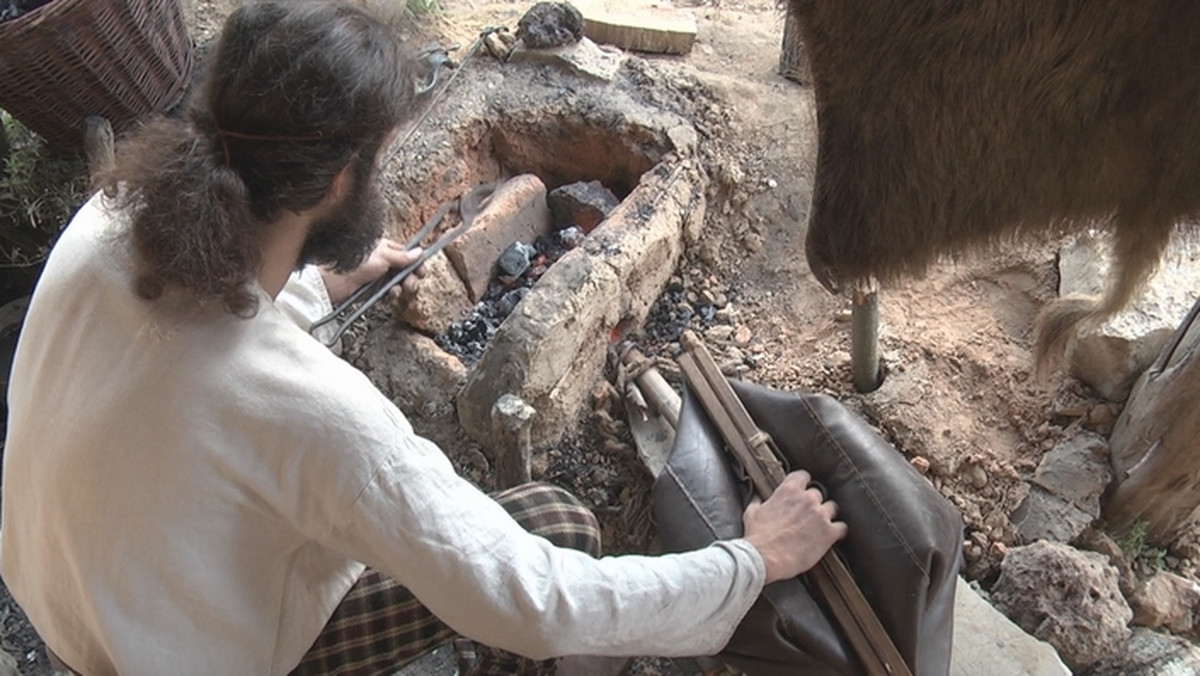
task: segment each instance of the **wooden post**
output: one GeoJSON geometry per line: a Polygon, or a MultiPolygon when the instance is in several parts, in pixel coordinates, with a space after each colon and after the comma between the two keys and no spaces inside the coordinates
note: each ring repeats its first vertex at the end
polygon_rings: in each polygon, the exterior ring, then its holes
{"type": "Polygon", "coordinates": [[[98,175],[109,170],[115,162],[114,137],[111,125],[107,119],[99,116],[90,116],[85,119],[84,146],[85,152],[88,159],[90,177],[94,182],[98,175]]]}
{"type": "Polygon", "coordinates": [[[778,72],[784,77],[805,86],[811,86],[813,82],[810,60],[804,45],[800,21],[793,8],[795,3],[788,3],[787,12],[785,17],[784,28],[778,72]]]}
{"type": "Polygon", "coordinates": [[[494,447],[497,489],[509,488],[531,481],[531,468],[532,448],[530,426],[536,411],[518,396],[513,394],[504,394],[494,403],[491,413],[494,447]]]}
{"type": "Polygon", "coordinates": [[[1117,475],[1115,484],[1103,506],[1103,514],[1112,529],[1118,533],[1126,532],[1140,522],[1145,522],[1148,539],[1158,545],[1168,545],[1180,536],[1200,510],[1200,455],[1197,444],[1200,439],[1200,300],[1198,300],[1154,364],[1138,379],[1110,438],[1113,465],[1117,475]]]}
{"type": "Polygon", "coordinates": [[[853,291],[852,312],[852,370],[854,386],[858,392],[864,393],[876,390],[882,382],[878,346],[878,329],[879,313],[877,292],[873,285],[869,287],[858,287],[853,291]]]}
{"type": "Polygon", "coordinates": [[[0,116],[0,174],[5,170],[5,162],[10,150],[10,144],[7,133],[7,129],[3,122],[3,118],[0,116]]]}

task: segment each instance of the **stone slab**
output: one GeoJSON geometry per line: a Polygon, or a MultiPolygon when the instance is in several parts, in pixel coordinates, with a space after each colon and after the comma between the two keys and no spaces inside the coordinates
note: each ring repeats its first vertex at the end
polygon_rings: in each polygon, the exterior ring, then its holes
{"type": "Polygon", "coordinates": [[[957,583],[955,602],[955,615],[950,676],[1069,676],[1071,672],[1050,645],[1029,635],[980,596],[961,576],[957,583]]]}
{"type": "Polygon", "coordinates": [[[626,50],[650,53],[683,55],[690,53],[697,37],[697,19],[692,11],[670,7],[654,6],[646,3],[610,0],[583,1],[579,6],[584,18],[584,31],[586,36],[599,43],[613,45],[626,50]]]}
{"type": "Polygon", "coordinates": [[[625,61],[626,56],[611,49],[603,49],[590,39],[585,37],[577,43],[560,47],[533,49],[518,43],[510,53],[509,60],[513,63],[542,63],[558,66],[576,74],[607,82],[613,82],[625,61]]]}

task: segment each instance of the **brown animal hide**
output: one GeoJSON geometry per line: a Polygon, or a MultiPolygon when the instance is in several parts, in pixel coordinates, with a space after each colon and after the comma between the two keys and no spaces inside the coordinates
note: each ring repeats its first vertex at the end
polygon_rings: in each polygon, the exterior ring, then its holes
{"type": "Polygon", "coordinates": [[[789,0],[801,22],[812,65],[819,126],[818,163],[807,237],[807,258],[816,277],[830,290],[873,277],[887,283],[905,274],[922,272],[938,255],[963,252],[1008,236],[1059,234],[1094,224],[1113,229],[1116,265],[1103,301],[1066,299],[1047,312],[1038,345],[1055,352],[1077,321],[1118,311],[1155,266],[1173,224],[1200,211],[1200,3],[1188,0],[789,0]]]}

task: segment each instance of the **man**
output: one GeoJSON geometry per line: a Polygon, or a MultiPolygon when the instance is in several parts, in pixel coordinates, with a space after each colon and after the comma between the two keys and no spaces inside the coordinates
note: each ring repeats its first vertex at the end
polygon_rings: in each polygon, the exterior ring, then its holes
{"type": "MultiPolygon", "coordinates": [[[[306,334],[305,327],[358,284],[414,257],[385,241],[356,269],[381,232],[373,167],[404,116],[411,87],[393,34],[360,10],[337,2],[280,2],[245,6],[230,16],[215,50],[206,82],[184,118],[150,124],[124,145],[105,192],[88,201],[65,230],[36,289],[17,352],[9,392],[10,419],[4,470],[0,573],[52,651],[77,673],[164,674],[384,673],[455,633],[535,660],[566,654],[698,654],[718,651],[765,584],[811,567],[846,529],[801,473],[792,476],[772,499],[747,509],[745,538],[673,556],[593,558],[598,548],[590,515],[561,490],[534,484],[490,498],[456,475],[438,448],[416,436],[402,414],[361,375],[306,334]]],[[[526,667],[516,660],[488,651],[474,669],[498,674],[526,667]]]]}

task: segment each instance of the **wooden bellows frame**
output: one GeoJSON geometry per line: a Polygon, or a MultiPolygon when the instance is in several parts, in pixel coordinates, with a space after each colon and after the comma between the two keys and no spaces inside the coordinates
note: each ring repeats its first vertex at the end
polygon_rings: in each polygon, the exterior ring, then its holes
{"type": "MultiPolygon", "coordinates": [[[[770,436],[756,425],[703,344],[693,335],[685,334],[682,344],[686,351],[677,360],[689,387],[726,443],[727,448],[736,458],[751,481],[757,494],[765,501],[786,477],[779,452],[770,436]]],[[[806,575],[826,604],[861,662],[868,676],[911,676],[911,671],[838,554],[832,548],[806,575]]]]}

